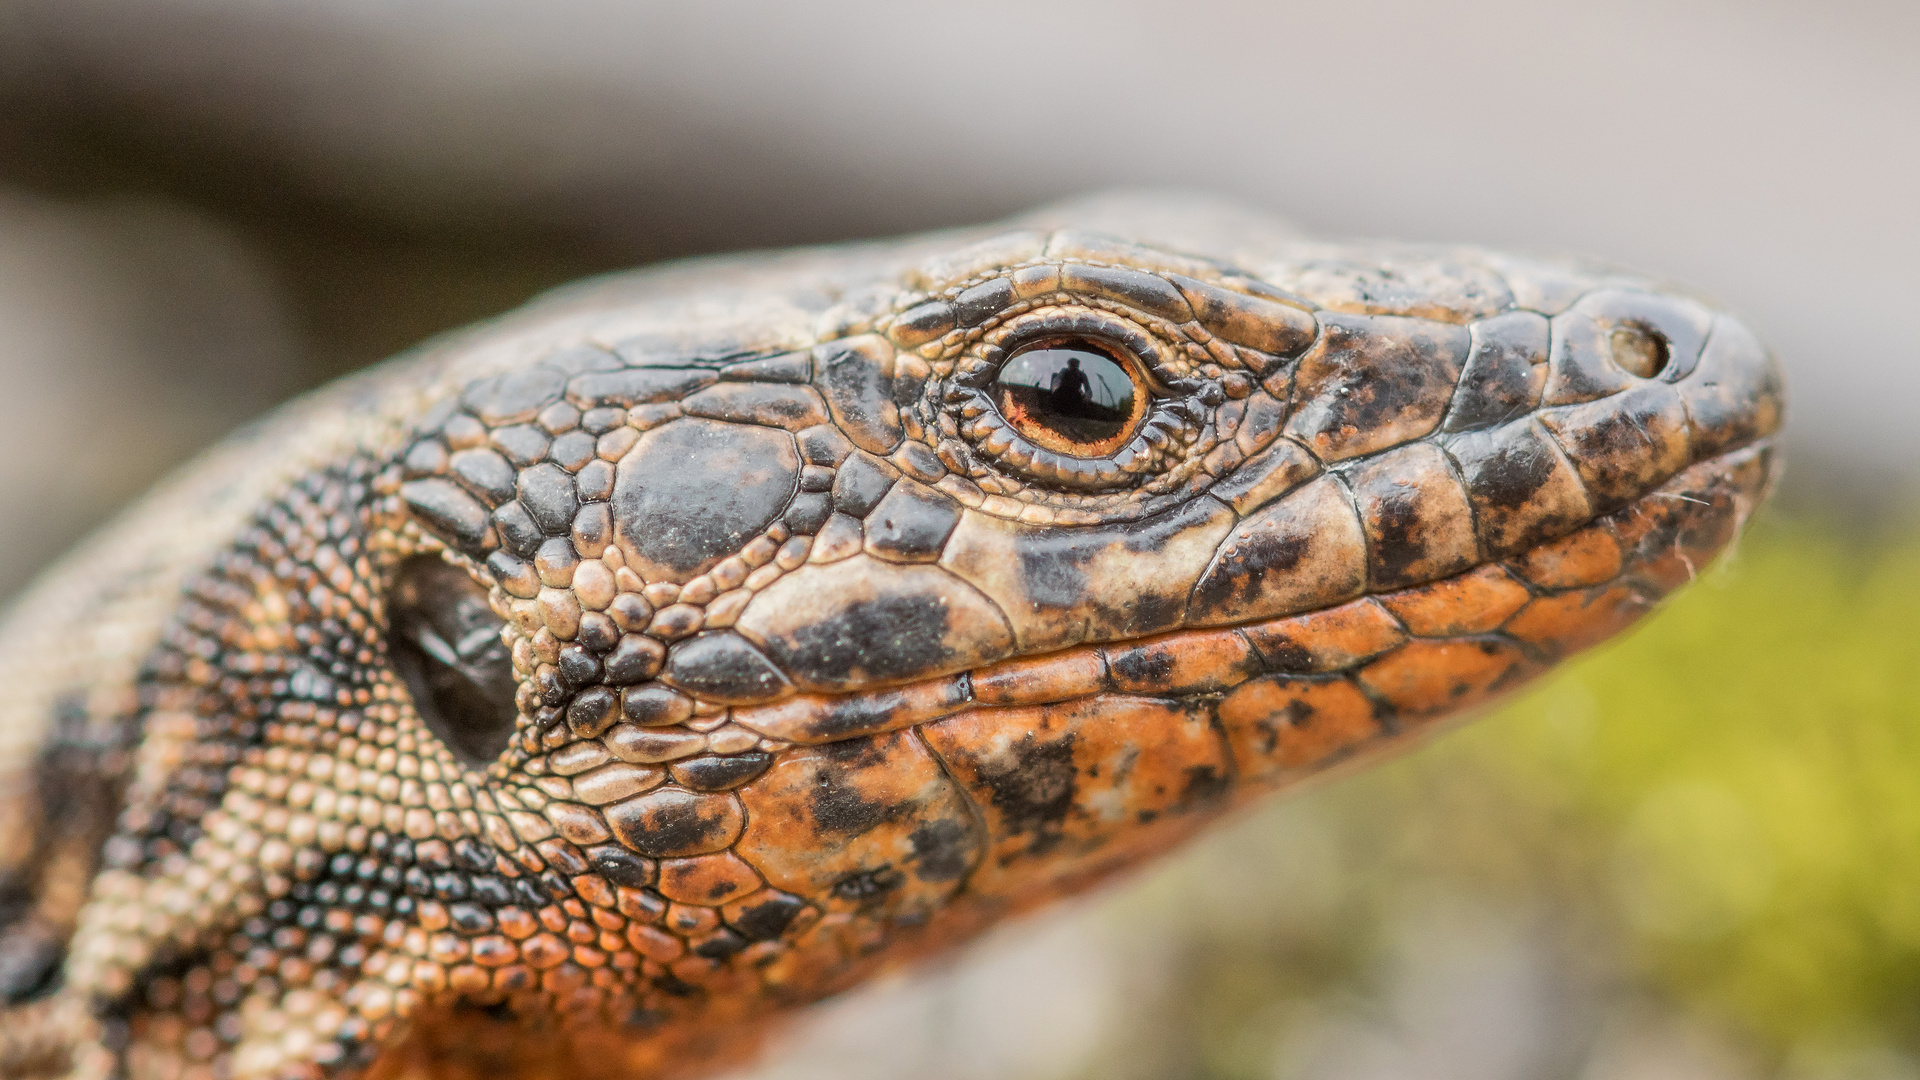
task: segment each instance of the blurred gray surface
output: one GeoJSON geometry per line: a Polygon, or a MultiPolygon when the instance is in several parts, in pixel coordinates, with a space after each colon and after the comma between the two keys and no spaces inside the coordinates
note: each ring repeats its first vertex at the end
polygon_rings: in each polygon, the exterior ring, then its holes
{"type": "Polygon", "coordinates": [[[1828,457],[1920,467],[1920,425],[1909,422],[1920,386],[1909,315],[1920,289],[1920,199],[1920,6],[1889,0],[1818,5],[1647,0],[1543,8],[1513,0],[1437,5],[1404,1],[1053,5],[987,0],[961,5],[559,2],[546,4],[279,0],[12,0],[6,22],[14,96],[110,104],[243,152],[261,168],[346,206],[412,223],[545,223],[617,256],[837,238],[979,219],[1085,187],[1146,183],[1210,187],[1288,212],[1319,232],[1456,240],[1586,253],[1694,283],[1745,313],[1786,358],[1793,378],[1795,440],[1828,457]]]}
{"type": "Polygon", "coordinates": [[[0,387],[0,596],[7,592],[111,507],[136,497],[166,467],[198,450],[207,440],[269,407],[295,389],[293,332],[261,260],[219,224],[174,205],[132,201],[77,206],[0,192],[0,387]]]}

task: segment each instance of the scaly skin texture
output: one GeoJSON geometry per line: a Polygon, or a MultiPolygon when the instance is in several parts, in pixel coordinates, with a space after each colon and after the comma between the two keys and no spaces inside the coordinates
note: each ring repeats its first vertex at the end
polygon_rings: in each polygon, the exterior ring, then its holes
{"type": "Polygon", "coordinates": [[[696,1073],[746,1056],[766,1018],[1140,863],[1244,801],[1401,746],[1630,624],[1726,546],[1770,483],[1782,394],[1776,365],[1742,325],[1698,302],[1620,273],[1468,250],[1307,244],[1272,223],[1164,207],[1093,233],[1059,227],[1071,210],[1027,226],[688,265],[583,284],[304,400],[219,447],[53,571],[10,613],[0,647],[0,1076],[664,1076],[696,1073]],[[1085,457],[1042,449],[991,394],[1001,366],[1020,344],[1067,334],[1110,343],[1132,357],[1145,411],[1118,447],[1085,457]],[[471,658],[484,692],[432,681],[471,658]]]}

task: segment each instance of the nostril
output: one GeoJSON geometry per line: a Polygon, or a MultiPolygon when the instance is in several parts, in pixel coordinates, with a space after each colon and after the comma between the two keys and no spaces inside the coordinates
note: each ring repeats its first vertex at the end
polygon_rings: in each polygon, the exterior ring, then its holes
{"type": "Polygon", "coordinates": [[[1614,362],[1622,369],[1638,377],[1649,379],[1659,375],[1669,363],[1670,349],[1665,336],[1650,328],[1635,324],[1627,324],[1615,328],[1611,335],[1611,351],[1614,362]]]}

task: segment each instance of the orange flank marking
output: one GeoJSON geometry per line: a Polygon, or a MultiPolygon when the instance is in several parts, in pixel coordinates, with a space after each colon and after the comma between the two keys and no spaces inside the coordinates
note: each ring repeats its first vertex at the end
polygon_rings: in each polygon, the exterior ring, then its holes
{"type": "Polygon", "coordinates": [[[741,897],[761,887],[761,879],[751,865],[730,851],[715,854],[663,860],[660,865],[659,892],[668,899],[690,904],[715,905],[741,897]]]}
{"type": "Polygon", "coordinates": [[[1128,693],[1180,695],[1218,690],[1235,685],[1259,669],[1259,658],[1240,634],[1231,630],[1189,632],[1151,639],[1132,646],[1106,649],[1106,655],[1114,689],[1128,693]]]}
{"type": "Polygon", "coordinates": [[[1308,681],[1279,676],[1265,676],[1242,685],[1219,703],[1217,715],[1225,731],[1241,779],[1267,780],[1288,772],[1310,769],[1341,752],[1368,742],[1381,733],[1373,705],[1352,682],[1345,679],[1308,681]]]}
{"type": "Polygon", "coordinates": [[[972,676],[972,687],[975,700],[985,705],[1017,705],[1038,704],[1089,695],[1105,688],[1106,668],[1101,656],[1093,649],[1080,649],[1038,657],[1005,661],[976,671],[972,676]]]}
{"type": "Polygon", "coordinates": [[[1337,671],[1392,648],[1405,640],[1405,634],[1397,622],[1373,599],[1360,599],[1331,608],[1288,618],[1243,627],[1245,636],[1275,670],[1301,674],[1337,671]]]}
{"type": "Polygon", "coordinates": [[[1229,781],[1226,752],[1205,710],[1157,699],[1105,694],[1056,705],[969,711],[923,727],[927,741],[980,808],[991,840],[985,859],[967,883],[970,891],[1025,900],[1019,894],[1036,886],[1036,877],[1049,882],[1100,875],[1128,860],[1120,855],[1167,842],[1218,805],[1229,781]]]}
{"type": "Polygon", "coordinates": [[[1361,669],[1357,676],[1364,687],[1391,705],[1399,716],[1409,719],[1424,719],[1474,706],[1520,684],[1539,669],[1526,658],[1515,644],[1496,639],[1413,641],[1361,669]]]}
{"type": "Polygon", "coordinates": [[[1561,655],[1579,651],[1606,639],[1626,628],[1651,609],[1651,604],[1635,590],[1623,585],[1590,588],[1535,599],[1506,625],[1505,632],[1515,638],[1561,655]]]}
{"type": "Polygon", "coordinates": [[[1509,560],[1508,566],[1525,579],[1542,588],[1558,589],[1597,585],[1613,579],[1621,572],[1623,561],[1620,543],[1605,524],[1597,524],[1577,531],[1559,540],[1542,545],[1509,560]]]}
{"type": "Polygon", "coordinates": [[[1382,603],[1403,621],[1412,634],[1422,637],[1451,637],[1491,632],[1527,603],[1530,594],[1500,567],[1495,565],[1381,597],[1382,603]]]}

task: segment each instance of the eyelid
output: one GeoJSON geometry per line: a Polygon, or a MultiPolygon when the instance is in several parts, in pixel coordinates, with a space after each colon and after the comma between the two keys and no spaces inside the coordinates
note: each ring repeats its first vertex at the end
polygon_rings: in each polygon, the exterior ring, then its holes
{"type": "MultiPolygon", "coordinates": [[[[980,340],[980,345],[996,354],[990,361],[976,355],[965,358],[986,366],[988,378],[1014,353],[1034,341],[1047,338],[1084,337],[1106,343],[1128,359],[1152,392],[1165,397],[1171,386],[1163,351],[1165,346],[1149,329],[1123,316],[1097,308],[1054,306],[1023,312],[990,329],[980,340]]],[[[964,375],[965,359],[957,375],[964,375]]]]}
{"type": "Polygon", "coordinates": [[[1014,496],[1022,501],[1065,497],[1077,509],[1128,521],[1183,485],[1206,449],[1193,449],[1208,427],[1211,408],[1202,398],[1215,381],[1204,372],[1213,361],[1195,354],[1183,331],[1169,331],[1146,319],[1109,307],[1058,300],[992,320],[958,347],[945,378],[928,381],[926,405],[950,432],[965,440],[980,463],[1032,493],[1014,496]],[[1146,413],[1119,447],[1090,457],[1048,448],[1015,425],[1000,409],[994,388],[1005,365],[1034,340],[1064,337],[1090,338],[1126,368],[1146,413]]]}

